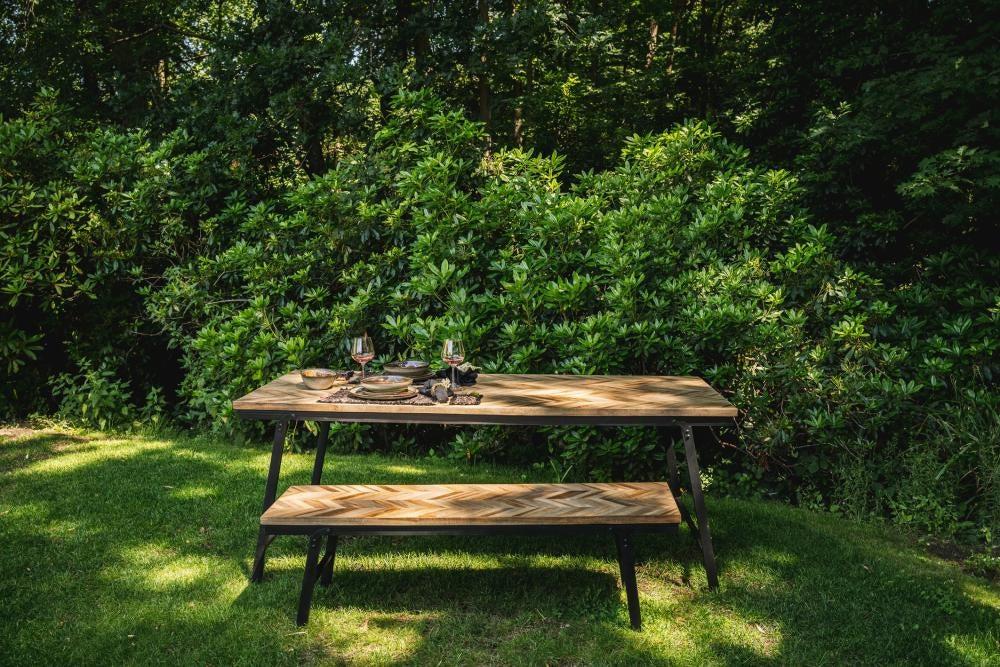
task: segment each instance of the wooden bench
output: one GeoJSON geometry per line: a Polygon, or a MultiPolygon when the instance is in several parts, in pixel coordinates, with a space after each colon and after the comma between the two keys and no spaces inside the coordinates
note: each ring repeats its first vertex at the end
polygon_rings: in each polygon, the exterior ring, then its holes
{"type": "Polygon", "coordinates": [[[637,532],[676,532],[682,516],[668,483],[588,483],[584,484],[452,484],[430,485],[311,485],[291,487],[261,515],[261,530],[270,535],[304,534],[310,537],[296,622],[303,626],[308,620],[314,586],[331,584],[338,536],[365,534],[398,535],[413,534],[561,533],[610,532],[615,536],[621,577],[626,593],[631,626],[639,630],[641,624],[631,535],[637,532]],[[325,554],[319,557],[324,536],[328,539],[325,554]]]}

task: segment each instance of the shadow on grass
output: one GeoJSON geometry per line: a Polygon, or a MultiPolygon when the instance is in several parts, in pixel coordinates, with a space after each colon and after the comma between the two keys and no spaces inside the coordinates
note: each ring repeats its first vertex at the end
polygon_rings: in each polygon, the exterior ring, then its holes
{"type": "Polygon", "coordinates": [[[26,466],[41,459],[50,457],[69,444],[88,442],[87,438],[72,434],[68,434],[48,432],[32,432],[25,429],[6,429],[11,432],[0,434],[0,473],[6,473],[26,466]]]}
{"type": "MultiPolygon", "coordinates": [[[[304,538],[280,538],[271,548],[267,580],[259,586],[246,583],[267,462],[267,451],[182,440],[135,439],[127,443],[44,434],[1,444],[0,461],[29,459],[0,479],[0,537],[10,548],[1,553],[0,597],[5,617],[17,620],[0,631],[0,652],[26,663],[61,657],[76,662],[146,661],[286,664],[317,661],[441,662],[542,661],[660,664],[667,662],[734,664],[781,662],[820,664],[907,662],[942,664],[973,662],[997,641],[996,607],[986,601],[985,584],[975,584],[881,530],[770,504],[719,500],[709,503],[723,586],[718,593],[707,593],[698,550],[684,529],[679,538],[643,535],[638,542],[645,633],[631,633],[618,583],[612,540],[601,537],[434,537],[349,539],[340,548],[333,587],[316,591],[312,622],[303,635],[292,625],[305,549],[304,538]]],[[[325,482],[446,482],[457,470],[446,465],[357,457],[332,457],[325,482]]],[[[307,481],[311,458],[287,455],[282,485],[307,481]]]]}

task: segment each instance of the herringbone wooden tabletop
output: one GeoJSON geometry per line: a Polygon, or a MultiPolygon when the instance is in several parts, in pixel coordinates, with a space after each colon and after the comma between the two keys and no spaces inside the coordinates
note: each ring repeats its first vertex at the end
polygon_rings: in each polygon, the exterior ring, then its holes
{"type": "Polygon", "coordinates": [[[353,421],[456,423],[560,424],[567,423],[663,423],[675,418],[734,418],[737,410],[701,378],[686,376],[609,376],[481,374],[472,390],[483,394],[480,405],[454,405],[442,404],[430,406],[320,403],[319,399],[333,391],[312,391],[305,388],[298,374],[287,374],[235,401],[232,408],[238,415],[277,418],[283,413],[298,419],[321,419],[353,421]]]}
{"type": "Polygon", "coordinates": [[[533,525],[678,524],[681,517],[676,503],[667,483],[505,484],[373,485],[322,485],[292,486],[261,516],[261,524],[286,526],[311,525],[333,526],[382,525],[533,525]]]}

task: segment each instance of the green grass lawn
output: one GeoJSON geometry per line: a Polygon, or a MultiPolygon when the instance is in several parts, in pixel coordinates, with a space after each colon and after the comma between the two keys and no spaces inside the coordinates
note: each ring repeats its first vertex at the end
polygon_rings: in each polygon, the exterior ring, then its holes
{"type": "MultiPolygon", "coordinates": [[[[413,664],[1000,664],[1000,590],[920,550],[890,529],[858,524],[773,503],[708,498],[722,583],[719,592],[708,593],[698,551],[684,528],[679,536],[645,536],[638,538],[639,584],[645,630],[630,631],[611,538],[475,537],[352,538],[341,542],[332,588],[317,588],[310,624],[302,630],[293,625],[306,539],[282,537],[272,546],[266,581],[251,586],[247,580],[268,459],[267,447],[238,447],[204,439],[107,436],[87,433],[6,429],[0,438],[0,663],[6,664],[413,664]]],[[[324,482],[526,481],[538,476],[513,469],[462,466],[437,461],[329,455],[324,482]]],[[[281,484],[308,482],[311,456],[286,455],[281,484]]]]}

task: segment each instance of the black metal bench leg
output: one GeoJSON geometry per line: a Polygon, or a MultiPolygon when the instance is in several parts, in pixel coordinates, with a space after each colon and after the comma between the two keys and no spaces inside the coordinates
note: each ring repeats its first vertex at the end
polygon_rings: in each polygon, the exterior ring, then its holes
{"type": "MultiPolygon", "coordinates": [[[[287,431],[288,421],[284,420],[277,422],[273,439],[269,470],[266,485],[262,512],[267,510],[273,503],[276,497],[277,487],[283,453],[284,442],[287,431]]],[[[267,548],[274,536],[269,536],[263,525],[259,529],[258,538],[250,581],[259,582],[263,577],[267,548]]]]}
{"type": "Polygon", "coordinates": [[[686,459],[695,511],[698,521],[698,540],[702,551],[709,589],[714,590],[718,588],[718,577],[713,547],[701,485],[700,473],[692,426],[685,424],[681,428],[685,449],[686,459]]]}
{"type": "Polygon", "coordinates": [[[641,630],[641,619],[635,568],[635,562],[631,534],[627,531],[616,531],[615,535],[621,579],[626,592],[631,627],[635,630],[641,630]]]}
{"type": "Polygon", "coordinates": [[[308,622],[314,586],[319,576],[318,565],[320,548],[322,543],[323,533],[319,532],[310,536],[302,584],[296,621],[297,626],[303,626],[308,622]]]}
{"type": "Polygon", "coordinates": [[[320,484],[321,480],[325,457],[327,443],[330,427],[330,422],[321,422],[319,426],[319,431],[317,440],[315,461],[311,480],[311,484],[316,485],[320,484]]]}
{"type": "Polygon", "coordinates": [[[321,572],[319,585],[328,586],[332,583],[332,577],[335,561],[338,542],[338,536],[334,534],[330,534],[327,539],[326,551],[320,564],[321,572]]]}

